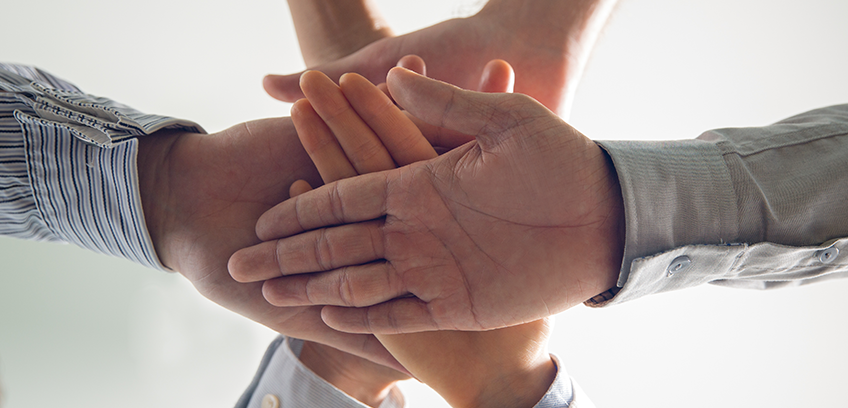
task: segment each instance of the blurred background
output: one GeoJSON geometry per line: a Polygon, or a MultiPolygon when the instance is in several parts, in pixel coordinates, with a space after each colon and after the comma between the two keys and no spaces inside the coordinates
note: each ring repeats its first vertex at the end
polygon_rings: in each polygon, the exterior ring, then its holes
{"type": "MultiPolygon", "coordinates": [[[[273,333],[204,299],[182,276],[144,269],[129,262],[90,253],[75,247],[0,238],[0,385],[3,408],[74,407],[231,407],[249,382],[273,333]]],[[[843,0],[717,0],[700,2],[673,0],[622,0],[603,34],[578,91],[570,123],[593,139],[689,139],[710,128],[764,125],[810,109],[848,101],[848,3],[843,0]]],[[[769,292],[745,291],[708,286],[655,296],[600,311],[579,306],[560,315],[550,346],[599,407],[647,406],[658,407],[846,407],[848,403],[843,387],[848,377],[847,281],[834,281],[807,287],[769,292]]],[[[4,4],[0,60],[32,64],[67,79],[90,93],[107,96],[143,111],[197,120],[211,133],[250,119],[287,115],[290,107],[265,95],[260,82],[266,73],[291,73],[304,68],[284,0],[150,0],[143,2],[95,0],[26,0],[4,4]]],[[[376,0],[397,34],[412,31],[446,19],[472,14],[483,2],[464,0],[376,0]]],[[[447,406],[433,392],[415,382],[403,383],[410,408],[447,406]]]]}

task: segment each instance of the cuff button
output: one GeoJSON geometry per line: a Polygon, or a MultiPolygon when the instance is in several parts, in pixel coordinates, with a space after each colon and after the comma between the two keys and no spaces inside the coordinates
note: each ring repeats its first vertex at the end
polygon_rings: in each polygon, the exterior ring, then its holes
{"type": "Polygon", "coordinates": [[[693,261],[686,255],[675,258],[667,268],[667,277],[670,277],[677,273],[682,272],[688,269],[693,261]]]}
{"type": "Polygon", "coordinates": [[[833,247],[820,251],[817,253],[819,261],[824,264],[831,263],[838,256],[839,252],[838,248],[833,247]]]}

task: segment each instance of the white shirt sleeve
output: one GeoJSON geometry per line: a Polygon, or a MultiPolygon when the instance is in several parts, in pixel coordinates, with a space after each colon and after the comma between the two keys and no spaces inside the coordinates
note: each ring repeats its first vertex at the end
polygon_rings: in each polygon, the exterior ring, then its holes
{"type": "MultiPolygon", "coordinates": [[[[280,336],[270,345],[254,378],[237,404],[236,408],[291,407],[368,408],[366,406],[320,378],[299,361],[299,355],[303,344],[302,340],[280,336]]],[[[568,374],[555,355],[551,355],[558,369],[556,378],[543,397],[533,408],[594,408],[592,402],[568,374]]],[[[401,408],[405,406],[404,397],[395,386],[379,408],[401,408]]]]}
{"type": "Polygon", "coordinates": [[[85,94],[72,84],[33,67],[0,63],[0,234],[35,240],[67,242],[101,253],[122,257],[146,266],[164,270],[155,252],[146,226],[139,193],[136,162],[138,138],[165,128],[204,132],[196,123],[157,115],[147,115],[108,99],[85,94]]]}
{"type": "Polygon", "coordinates": [[[626,224],[625,250],[618,287],[587,301],[588,306],[611,305],[651,294],[709,283],[746,288],[769,288],[797,285],[848,276],[848,109],[848,105],[838,105],[810,111],[764,127],[719,129],[706,132],[694,140],[655,142],[604,141],[599,143],[609,154],[617,171],[624,200],[626,224]]]}

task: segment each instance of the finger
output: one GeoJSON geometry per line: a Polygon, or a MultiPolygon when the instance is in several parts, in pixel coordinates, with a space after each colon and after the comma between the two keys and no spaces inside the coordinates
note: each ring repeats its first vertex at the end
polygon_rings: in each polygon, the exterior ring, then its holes
{"type": "Polygon", "coordinates": [[[387,86],[386,83],[381,83],[375,86],[382,92],[394,103],[394,102],[392,99],[387,86]]]}
{"type": "Polygon", "coordinates": [[[331,270],[347,266],[367,263],[382,258],[384,253],[384,243],[381,229],[382,221],[373,221],[311,231],[285,239],[264,242],[238,251],[231,256],[228,266],[231,276],[238,282],[254,282],[282,276],[331,270]]]}
{"type": "Polygon", "coordinates": [[[325,183],[358,175],[332,131],[314,109],[310,101],[306,99],[300,99],[291,108],[291,117],[302,145],[316,167],[325,183]]]}
{"type": "Polygon", "coordinates": [[[419,161],[437,157],[434,149],[411,120],[387,97],[377,88],[362,76],[354,73],[350,73],[342,76],[340,80],[340,88],[350,105],[364,122],[373,130],[399,167],[419,161]]]}
{"type": "MultiPolygon", "coordinates": [[[[338,81],[341,75],[348,72],[356,72],[364,76],[374,83],[383,83],[389,70],[398,63],[398,56],[387,53],[379,43],[373,43],[358,51],[346,57],[310,68],[312,70],[323,72],[334,81],[338,81]]],[[[287,102],[292,102],[305,97],[299,84],[300,78],[304,72],[286,75],[267,75],[263,80],[263,86],[268,94],[276,99],[287,102]]]]}
{"type": "MultiPolygon", "coordinates": [[[[424,62],[421,58],[416,55],[408,55],[403,57],[398,61],[397,66],[405,68],[422,75],[426,75],[426,67],[424,62]]],[[[394,103],[388,90],[388,88],[385,82],[381,82],[375,86],[382,92],[394,103]]]]}
{"type": "Polygon", "coordinates": [[[399,60],[396,66],[404,68],[417,73],[421,75],[426,76],[426,64],[422,58],[414,54],[410,54],[403,57],[399,60]]]}
{"type": "Polygon", "coordinates": [[[377,136],[350,105],[339,87],[323,73],[316,71],[307,71],[301,78],[301,88],[307,96],[314,109],[332,131],[345,153],[350,162],[359,174],[363,174],[395,168],[395,163],[377,136]]]}
{"type": "Polygon", "coordinates": [[[478,141],[488,144],[492,136],[507,136],[502,132],[519,124],[519,118],[542,115],[548,110],[531,98],[520,94],[495,94],[467,91],[445,83],[424,77],[402,68],[392,68],[386,81],[390,91],[396,101],[413,115],[430,124],[478,137],[478,141]]]}
{"type": "Polygon", "coordinates": [[[364,265],[346,267],[331,271],[315,274],[290,276],[268,280],[263,284],[263,294],[266,300],[273,305],[284,307],[319,305],[333,305],[351,307],[361,307],[374,305],[407,294],[398,275],[389,262],[375,262],[364,265]]]}
{"type": "Polygon", "coordinates": [[[304,180],[297,180],[289,187],[289,193],[290,197],[294,197],[304,193],[312,190],[312,188],[308,182],[304,180]]]}
{"type": "Polygon", "coordinates": [[[268,94],[275,99],[285,102],[292,103],[304,97],[299,84],[300,77],[302,72],[286,75],[280,75],[270,74],[265,76],[262,83],[263,87],[268,94]]]}
{"type": "Polygon", "coordinates": [[[325,306],[322,310],[322,318],[327,325],[339,331],[352,333],[396,334],[438,330],[443,329],[457,329],[452,327],[439,327],[432,315],[427,303],[415,297],[409,297],[389,301],[365,308],[353,308],[334,306],[325,306]]]}
{"type": "Polygon", "coordinates": [[[365,221],[382,217],[386,211],[387,192],[391,184],[384,173],[362,175],[354,178],[332,183],[285,201],[270,209],[259,218],[256,228],[256,235],[263,241],[284,237],[321,227],[365,221]]]}
{"type": "Polygon", "coordinates": [[[478,92],[497,93],[512,93],[514,88],[515,76],[514,71],[510,64],[503,60],[499,59],[495,59],[488,62],[484,68],[478,88],[478,92]]]}

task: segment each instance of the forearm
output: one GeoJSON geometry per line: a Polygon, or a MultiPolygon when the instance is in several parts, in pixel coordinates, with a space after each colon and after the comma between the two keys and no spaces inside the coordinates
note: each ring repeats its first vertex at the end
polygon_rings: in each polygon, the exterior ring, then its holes
{"type": "Polygon", "coordinates": [[[533,407],[543,398],[557,375],[557,368],[547,352],[543,333],[551,329],[546,320],[523,325],[483,332],[435,331],[393,335],[376,335],[385,347],[418,379],[434,389],[454,408],[515,407],[533,407]]]}
{"type": "Polygon", "coordinates": [[[136,168],[137,141],[162,128],[171,127],[202,131],[200,127],[190,122],[152,115],[146,115],[110,100],[85,94],[68,82],[33,67],[0,64],[0,89],[4,88],[0,126],[7,130],[0,139],[3,156],[0,160],[0,173],[8,182],[18,178],[13,187],[0,190],[0,233],[30,239],[69,242],[94,251],[126,258],[150,267],[161,268],[145,227],[136,168]]]}
{"type": "Polygon", "coordinates": [[[808,112],[766,127],[719,129],[706,132],[697,139],[665,142],[601,142],[614,161],[622,187],[626,216],[626,244],[619,285],[624,289],[609,303],[618,303],[653,293],[689,287],[708,282],[719,282],[732,286],[763,288],[801,284],[848,274],[848,240],[831,241],[848,236],[848,206],[844,198],[848,180],[845,156],[848,151],[848,104],[808,112]],[[680,259],[687,261],[674,270],[670,269],[680,259]],[[836,257],[828,258],[827,250],[836,257]]]}
{"type": "Polygon", "coordinates": [[[290,10],[304,61],[307,67],[311,67],[340,58],[372,42],[384,37],[394,35],[374,5],[372,0],[287,0],[290,10]]]}
{"type": "MultiPolygon", "coordinates": [[[[618,0],[490,0],[477,16],[498,19],[508,32],[515,34],[523,42],[537,45],[538,52],[548,51],[551,57],[562,59],[564,72],[565,101],[571,101],[595,43],[618,0]]],[[[527,58],[541,58],[537,55],[531,55],[527,58]]],[[[568,113],[569,107],[561,110],[568,113]]]]}

